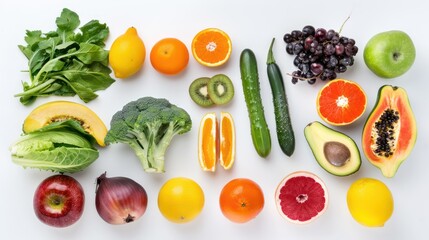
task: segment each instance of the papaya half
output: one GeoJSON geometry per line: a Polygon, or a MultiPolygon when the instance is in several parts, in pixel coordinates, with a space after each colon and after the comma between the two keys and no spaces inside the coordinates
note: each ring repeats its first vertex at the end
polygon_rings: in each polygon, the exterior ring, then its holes
{"type": "Polygon", "coordinates": [[[87,133],[94,137],[98,145],[105,147],[104,139],[107,133],[107,129],[103,121],[99,118],[97,114],[87,107],[78,103],[67,101],[53,101],[41,105],[35,108],[25,119],[23,125],[23,129],[24,133],[28,133],[34,131],[51,123],[61,121],[72,119],[80,123],[87,133]]]}
{"type": "Polygon", "coordinates": [[[413,149],[417,138],[417,127],[415,117],[412,110],[407,93],[404,88],[388,85],[384,85],[379,89],[376,103],[369,116],[364,126],[362,136],[362,148],[365,155],[370,162],[381,170],[384,177],[393,177],[397,171],[402,162],[409,156],[413,149]]]}

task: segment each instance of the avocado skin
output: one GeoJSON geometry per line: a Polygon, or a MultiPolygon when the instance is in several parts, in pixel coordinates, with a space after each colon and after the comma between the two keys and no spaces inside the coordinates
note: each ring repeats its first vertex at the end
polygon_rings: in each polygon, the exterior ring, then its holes
{"type": "Polygon", "coordinates": [[[305,127],[304,132],[305,137],[310,148],[311,149],[315,159],[320,166],[329,173],[338,176],[347,176],[352,174],[356,172],[360,169],[361,163],[361,159],[360,152],[354,140],[345,134],[328,127],[317,121],[315,121],[310,123],[305,127]],[[344,144],[350,151],[350,158],[344,165],[340,166],[336,166],[330,163],[326,157],[324,151],[324,145],[329,142],[336,142],[344,144]]]}

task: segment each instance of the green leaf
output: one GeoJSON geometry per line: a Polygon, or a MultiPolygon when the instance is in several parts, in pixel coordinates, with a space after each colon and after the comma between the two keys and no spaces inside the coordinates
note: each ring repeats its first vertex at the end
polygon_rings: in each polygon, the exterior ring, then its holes
{"type": "MultiPolygon", "coordinates": [[[[12,149],[21,152],[26,151],[29,149],[31,150],[38,149],[41,142],[50,142],[54,145],[67,145],[75,147],[89,148],[93,148],[92,144],[84,137],[79,134],[75,132],[65,130],[55,131],[49,131],[49,127],[47,131],[38,131],[21,136],[18,140],[13,146],[12,149]]],[[[45,148],[41,149],[44,150],[45,148]]]]}
{"type": "Polygon", "coordinates": [[[66,8],[64,8],[61,13],[60,17],[57,17],[56,20],[56,24],[59,30],[66,32],[74,31],[80,24],[79,15],[74,12],[66,8]]]}
{"type": "Polygon", "coordinates": [[[43,66],[43,70],[44,72],[61,71],[64,66],[64,62],[59,59],[54,59],[49,61],[43,66]]]}
{"type": "Polygon", "coordinates": [[[102,72],[88,71],[84,71],[68,70],[66,71],[62,71],[62,74],[68,79],[70,83],[78,83],[84,87],[84,88],[88,88],[94,91],[107,89],[111,84],[115,82],[116,81],[109,76],[109,75],[101,73],[102,72]]]}
{"type": "Polygon", "coordinates": [[[41,70],[45,63],[49,61],[50,57],[50,53],[49,55],[46,51],[41,50],[37,50],[30,59],[29,62],[29,68],[31,75],[35,75],[41,70]]]}
{"type": "Polygon", "coordinates": [[[24,45],[18,45],[18,47],[28,60],[29,59],[32,57],[33,53],[33,50],[32,52],[31,48],[23,46],[24,45]]]}
{"type": "Polygon", "coordinates": [[[25,38],[24,38],[26,42],[30,47],[45,39],[47,39],[42,37],[42,32],[40,30],[32,31],[27,30],[25,38]]]}
{"type": "Polygon", "coordinates": [[[43,50],[50,49],[54,49],[56,44],[55,45],[55,41],[54,38],[48,38],[50,39],[43,40],[38,43],[38,49],[43,50]]]}
{"type": "Polygon", "coordinates": [[[37,133],[51,131],[68,131],[75,132],[79,134],[84,137],[91,142],[91,144],[95,143],[95,138],[87,132],[85,130],[82,125],[78,120],[72,119],[67,119],[65,120],[59,121],[51,123],[30,133],[37,133]]]}
{"type": "Polygon", "coordinates": [[[79,60],[86,64],[90,64],[95,61],[105,61],[108,57],[108,51],[103,49],[102,47],[93,44],[87,43],[81,43],[80,45],[81,47],[77,52],[73,53],[79,60]]]}
{"type": "Polygon", "coordinates": [[[81,32],[81,33],[76,34],[75,39],[77,41],[83,43],[83,42],[87,43],[90,43],[103,47],[105,46],[105,43],[104,43],[107,38],[109,34],[109,29],[106,24],[100,24],[98,20],[92,20],[80,28],[81,32]]]}

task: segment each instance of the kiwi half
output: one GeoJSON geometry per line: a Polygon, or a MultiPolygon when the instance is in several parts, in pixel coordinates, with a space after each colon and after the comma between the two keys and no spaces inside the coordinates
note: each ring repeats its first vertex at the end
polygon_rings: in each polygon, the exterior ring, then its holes
{"type": "Polygon", "coordinates": [[[204,107],[208,107],[213,105],[214,103],[211,99],[208,93],[208,84],[211,79],[207,77],[202,77],[194,80],[191,84],[189,88],[189,93],[192,100],[200,106],[204,107]]]}
{"type": "Polygon", "coordinates": [[[234,95],[234,87],[232,82],[229,77],[223,74],[218,74],[214,76],[213,76],[208,83],[207,88],[208,94],[210,98],[214,103],[219,105],[224,104],[230,102],[234,95]]]}

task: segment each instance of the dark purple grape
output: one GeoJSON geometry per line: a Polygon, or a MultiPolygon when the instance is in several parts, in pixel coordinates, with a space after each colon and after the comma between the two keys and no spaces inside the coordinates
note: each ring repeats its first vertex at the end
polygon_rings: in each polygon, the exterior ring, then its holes
{"type": "Polygon", "coordinates": [[[291,36],[296,40],[298,40],[302,38],[302,32],[298,30],[295,30],[291,32],[291,36]]]}
{"type": "Polygon", "coordinates": [[[292,43],[287,43],[286,46],[286,52],[291,55],[293,55],[293,48],[294,48],[292,43]]]}
{"type": "Polygon", "coordinates": [[[290,33],[286,33],[283,38],[284,42],[286,43],[290,43],[294,41],[295,40],[290,33]]]}
{"type": "Polygon", "coordinates": [[[353,48],[354,46],[350,44],[347,44],[345,47],[345,51],[344,51],[347,56],[353,56],[353,48]]]}
{"type": "Polygon", "coordinates": [[[311,71],[307,71],[309,72],[305,73],[305,75],[304,75],[306,79],[310,79],[314,77],[315,77],[313,73],[311,71]]]}
{"type": "Polygon", "coordinates": [[[293,64],[297,67],[300,63],[301,65],[301,61],[299,56],[296,56],[294,59],[293,64]]]}
{"type": "Polygon", "coordinates": [[[308,55],[308,57],[307,57],[309,61],[309,63],[312,63],[320,61],[319,60],[319,56],[312,54],[314,55],[308,55]]]}
{"type": "Polygon", "coordinates": [[[320,80],[325,81],[329,78],[323,73],[319,76],[319,78],[320,80]]]}
{"type": "Polygon", "coordinates": [[[323,65],[319,63],[312,63],[310,66],[311,73],[312,71],[314,75],[318,75],[323,72],[323,65]]]}
{"type": "Polygon", "coordinates": [[[298,79],[294,77],[292,77],[291,81],[294,85],[295,84],[298,82],[298,79]]]}
{"type": "Polygon", "coordinates": [[[331,40],[331,43],[335,45],[336,44],[338,44],[340,40],[338,39],[341,39],[337,36],[333,36],[331,40]]]}
{"type": "Polygon", "coordinates": [[[327,40],[331,40],[334,36],[338,36],[338,34],[333,30],[331,29],[327,31],[326,38],[327,40]]]}
{"type": "Polygon", "coordinates": [[[328,56],[332,55],[336,52],[335,49],[334,45],[333,45],[329,43],[325,45],[323,53],[328,56]]]}
{"type": "Polygon", "coordinates": [[[348,43],[353,45],[354,47],[355,43],[355,40],[350,38],[348,42],[348,43]]]}
{"type": "Polygon", "coordinates": [[[300,64],[298,67],[304,75],[305,74],[308,72],[309,72],[310,68],[311,67],[307,64],[300,64]]]}
{"type": "Polygon", "coordinates": [[[310,78],[312,79],[308,79],[307,81],[310,85],[315,84],[316,80],[316,78],[310,78]]]}
{"type": "Polygon", "coordinates": [[[325,41],[327,32],[326,29],[322,28],[318,28],[315,33],[315,38],[320,41],[322,42],[325,41]]]}
{"type": "Polygon", "coordinates": [[[319,56],[323,54],[323,49],[324,49],[323,45],[319,44],[316,48],[315,53],[314,51],[314,55],[319,56]]]}
{"type": "Polygon", "coordinates": [[[334,68],[338,65],[338,60],[335,56],[331,56],[328,63],[327,62],[326,67],[333,69],[334,68]]]}
{"type": "Polygon", "coordinates": [[[342,36],[341,38],[340,36],[340,42],[345,45],[347,45],[349,40],[347,37],[342,36]]]}
{"type": "Polygon", "coordinates": [[[329,80],[332,80],[337,78],[337,74],[335,72],[331,72],[333,73],[329,76],[329,80]]]}
{"type": "Polygon", "coordinates": [[[300,78],[302,75],[301,71],[297,70],[299,71],[294,71],[292,74],[293,78],[294,77],[300,78]]]}
{"type": "Polygon", "coordinates": [[[342,73],[346,71],[347,69],[347,67],[343,65],[339,65],[335,68],[335,72],[340,73],[342,73]]]}
{"type": "Polygon", "coordinates": [[[357,46],[353,46],[352,53],[353,57],[354,56],[356,55],[358,51],[358,47],[357,46]]]}
{"type": "Polygon", "coordinates": [[[345,57],[339,60],[339,64],[346,66],[349,66],[352,61],[351,59],[353,58],[350,57],[345,57]]]}
{"type": "Polygon", "coordinates": [[[313,26],[307,25],[309,26],[305,26],[302,31],[303,37],[314,36],[315,32],[315,28],[313,26]]]}
{"type": "Polygon", "coordinates": [[[295,84],[298,82],[299,78],[301,78],[301,72],[299,71],[295,71],[293,72],[292,73],[292,83],[295,84]]]}
{"type": "Polygon", "coordinates": [[[310,59],[306,56],[307,57],[303,58],[301,62],[305,64],[306,64],[310,63],[310,59]]]}
{"type": "Polygon", "coordinates": [[[344,49],[345,51],[344,45],[340,44],[336,44],[338,45],[335,45],[335,51],[336,55],[342,55],[344,53],[344,49]]]}
{"type": "Polygon", "coordinates": [[[350,57],[350,61],[351,60],[349,64],[349,66],[352,66],[354,63],[354,58],[352,57],[350,57]]]}
{"type": "Polygon", "coordinates": [[[314,41],[310,44],[310,48],[317,48],[319,44],[320,43],[316,40],[312,40],[314,41]]]}
{"type": "Polygon", "coordinates": [[[313,44],[314,38],[313,36],[312,36],[308,36],[304,41],[304,48],[305,50],[309,50],[311,47],[312,42],[313,44]]]}
{"type": "Polygon", "coordinates": [[[303,50],[303,46],[301,44],[297,43],[295,44],[294,45],[293,50],[293,54],[296,55],[298,54],[303,50]]]}

